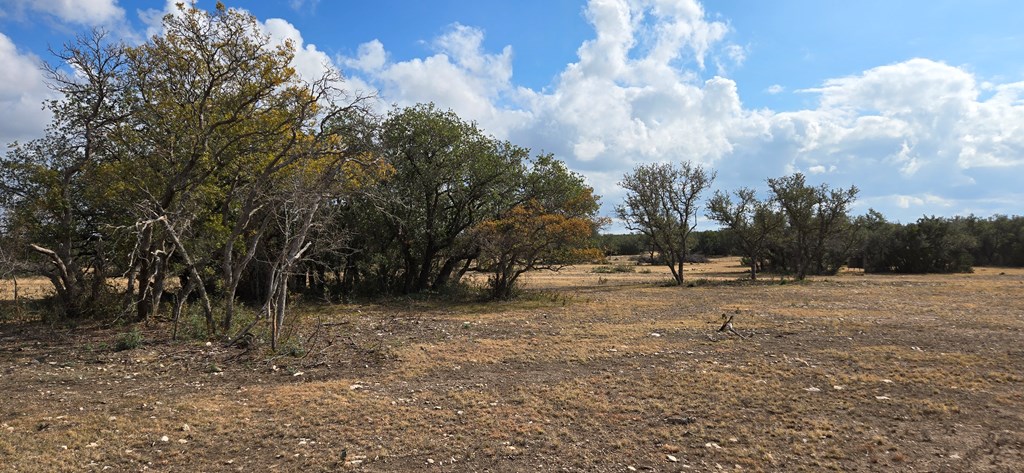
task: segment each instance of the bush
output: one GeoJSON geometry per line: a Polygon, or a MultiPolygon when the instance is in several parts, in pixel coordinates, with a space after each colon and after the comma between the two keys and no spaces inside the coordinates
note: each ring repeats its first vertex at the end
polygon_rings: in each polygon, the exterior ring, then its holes
{"type": "Polygon", "coordinates": [[[704,254],[694,253],[686,255],[686,263],[708,263],[709,260],[704,254]]]}
{"type": "Polygon", "coordinates": [[[114,351],[123,351],[138,348],[142,345],[144,340],[142,334],[137,329],[133,329],[132,331],[120,334],[116,339],[114,347],[114,351]]]}
{"type": "Polygon", "coordinates": [[[596,267],[591,270],[592,273],[602,274],[621,273],[630,273],[635,272],[635,265],[619,264],[615,265],[610,265],[600,266],[596,267]]]}

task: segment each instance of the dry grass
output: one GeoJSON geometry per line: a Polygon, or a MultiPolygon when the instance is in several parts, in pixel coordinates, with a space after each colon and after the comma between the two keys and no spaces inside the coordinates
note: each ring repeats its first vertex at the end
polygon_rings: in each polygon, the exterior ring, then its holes
{"type": "Polygon", "coordinates": [[[852,272],[802,283],[743,282],[744,270],[733,258],[687,268],[695,287],[668,287],[668,271],[655,267],[646,272],[599,274],[584,266],[561,272],[529,274],[525,301],[497,304],[426,302],[308,308],[333,325],[321,328],[318,345],[306,340],[306,358],[261,356],[199,343],[168,343],[164,326],[141,327],[148,342],[140,349],[114,353],[109,347],[124,328],[68,331],[12,322],[0,328],[0,387],[8,398],[0,412],[0,469],[7,471],[136,470],[187,471],[318,470],[417,471],[428,468],[453,471],[695,471],[1021,471],[1024,458],[1024,269],[982,268],[969,275],[879,276],[852,272]],[[716,333],[722,313],[736,314],[735,325],[748,339],[716,333]]]}

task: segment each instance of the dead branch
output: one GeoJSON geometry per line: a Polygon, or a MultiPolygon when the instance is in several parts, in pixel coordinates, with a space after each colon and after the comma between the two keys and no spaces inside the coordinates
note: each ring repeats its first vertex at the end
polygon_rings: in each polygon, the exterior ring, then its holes
{"type": "Polygon", "coordinates": [[[747,337],[741,334],[734,328],[733,324],[733,320],[736,315],[731,315],[727,316],[723,312],[722,317],[726,319],[722,326],[716,332],[728,332],[734,334],[738,336],[742,339],[746,339],[747,337]]]}

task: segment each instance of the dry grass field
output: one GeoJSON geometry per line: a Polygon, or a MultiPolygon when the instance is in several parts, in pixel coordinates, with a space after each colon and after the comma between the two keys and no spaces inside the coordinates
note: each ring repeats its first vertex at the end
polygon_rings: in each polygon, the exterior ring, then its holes
{"type": "Polygon", "coordinates": [[[359,305],[304,305],[301,331],[304,350],[277,356],[197,341],[171,343],[165,322],[139,328],[145,340],[140,348],[116,352],[110,347],[128,327],[71,329],[0,318],[0,471],[610,471],[1024,471],[1024,269],[981,268],[964,275],[886,276],[849,272],[799,283],[770,280],[748,283],[736,259],[689,266],[690,287],[667,287],[668,273],[661,268],[637,267],[635,272],[596,273],[594,265],[528,276],[524,298],[510,303],[450,302],[422,297],[359,305]],[[735,315],[735,327],[745,338],[716,332],[723,313],[735,315]]]}

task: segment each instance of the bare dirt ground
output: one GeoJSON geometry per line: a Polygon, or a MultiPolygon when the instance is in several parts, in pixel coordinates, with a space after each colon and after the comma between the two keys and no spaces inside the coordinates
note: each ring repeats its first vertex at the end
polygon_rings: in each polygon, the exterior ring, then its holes
{"type": "Polygon", "coordinates": [[[166,323],[140,327],[146,342],[138,349],[113,352],[114,339],[129,327],[67,329],[0,318],[0,471],[335,471],[1024,471],[1024,269],[981,268],[967,275],[879,276],[851,272],[801,283],[741,282],[742,269],[734,258],[689,267],[694,287],[668,287],[662,268],[640,268],[634,273],[598,274],[591,265],[530,277],[524,300],[498,304],[446,302],[422,298],[359,305],[307,306],[301,331],[304,351],[278,356],[197,341],[169,343],[166,323]],[[735,314],[735,327],[745,338],[716,332],[723,313],[735,314]]]}

